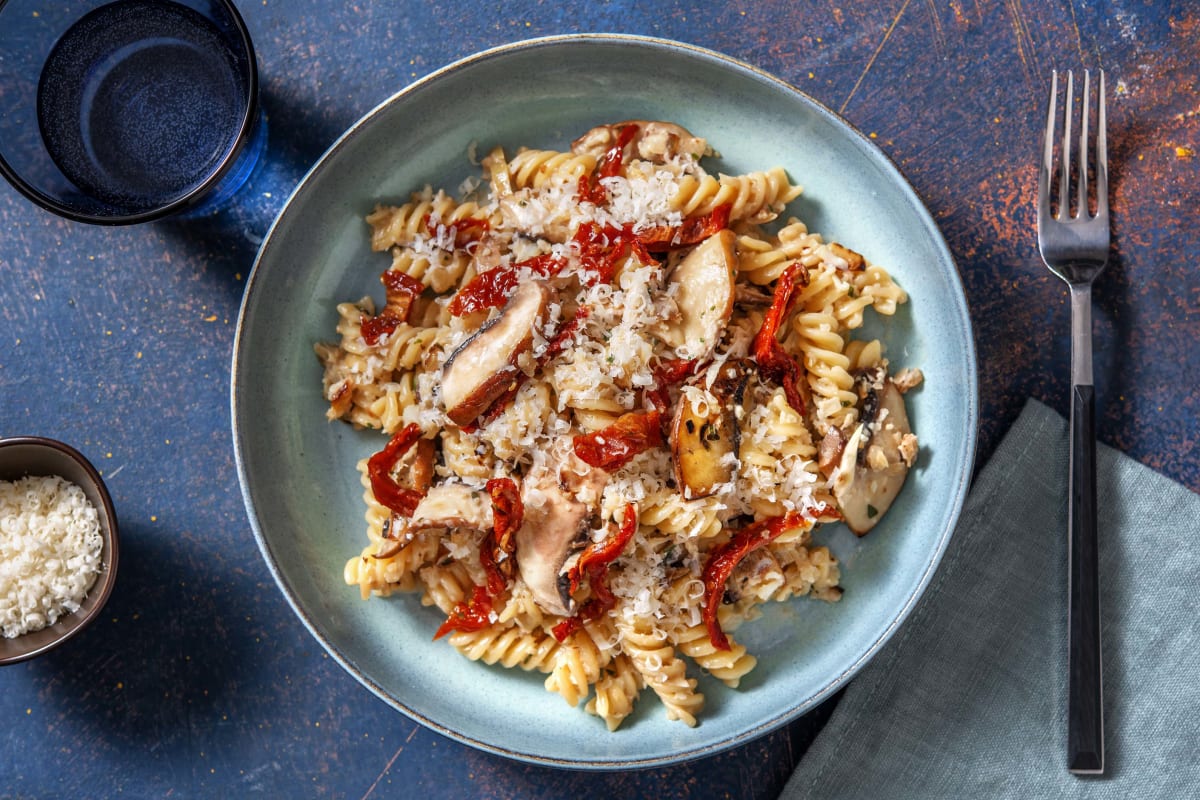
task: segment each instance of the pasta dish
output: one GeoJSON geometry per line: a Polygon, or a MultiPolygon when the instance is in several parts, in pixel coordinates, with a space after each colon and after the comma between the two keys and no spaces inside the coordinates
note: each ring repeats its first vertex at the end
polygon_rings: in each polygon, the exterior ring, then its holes
{"type": "Polygon", "coordinates": [[[545,687],[617,728],[646,688],[660,699],[668,716],[694,726],[705,702],[695,677],[700,670],[735,688],[756,660],[733,636],[765,603],[803,596],[834,603],[842,596],[838,560],[813,538],[821,523],[842,521],[859,536],[870,531],[891,506],[919,452],[902,396],[922,381],[919,369],[893,370],[881,341],[852,338],[868,313],[891,315],[908,298],[884,268],[840,242],[827,241],[785,210],[801,193],[782,166],[738,175],[710,174],[704,164],[715,155],[707,141],[670,122],[631,120],[588,130],[563,151],[495,148],[480,160],[481,173],[450,192],[426,187],[398,205],[380,204],[367,217],[373,251],[390,254],[380,303],[369,297],[339,305],[335,340],[317,344],[329,417],[381,432],[379,450],[358,464],[364,490],[367,539],[344,565],[345,581],[367,597],[414,591],[446,617],[435,634],[473,660],[546,673],[545,687]]]}

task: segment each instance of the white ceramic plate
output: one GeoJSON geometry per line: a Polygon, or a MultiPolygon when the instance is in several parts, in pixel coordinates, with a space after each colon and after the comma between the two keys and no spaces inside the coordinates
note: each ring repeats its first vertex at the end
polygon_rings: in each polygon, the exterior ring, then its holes
{"type": "Polygon", "coordinates": [[[953,529],[971,476],[977,420],[975,357],[968,313],[956,268],[932,219],[896,168],[865,138],[807,96],[752,67],[695,47],[637,36],[583,35],[535,40],[484,52],[420,80],[375,109],[338,140],[301,183],[264,240],[244,297],[234,354],[232,404],[236,452],[245,502],[261,551],[293,609],[334,658],[379,697],[435,730],[485,750],[538,763],[601,769],[658,765],[714,753],[764,734],[811,709],[850,679],[899,627],[930,580],[953,529]],[[836,605],[804,600],[769,606],[763,618],[740,629],[739,638],[760,660],[738,691],[700,675],[707,703],[698,728],[669,721],[650,692],[617,732],[541,687],[543,676],[473,663],[431,636],[443,618],[412,595],[364,601],[342,579],[342,566],[364,543],[362,491],[354,463],[382,446],[381,435],[327,422],[313,342],[334,337],[335,303],[378,292],[378,277],[388,256],[371,252],[364,217],[379,200],[398,201],[425,184],[450,188],[479,171],[466,158],[472,142],[484,153],[494,144],[565,148],[571,139],[596,124],[632,118],[672,120],[705,137],[722,155],[714,169],[736,173],[782,164],[806,192],[789,211],[888,268],[912,298],[898,315],[871,324],[896,365],[922,367],[927,383],[907,399],[924,452],[898,502],[881,525],[862,541],[835,525],[820,534],[843,562],[845,597],[836,605]]]}

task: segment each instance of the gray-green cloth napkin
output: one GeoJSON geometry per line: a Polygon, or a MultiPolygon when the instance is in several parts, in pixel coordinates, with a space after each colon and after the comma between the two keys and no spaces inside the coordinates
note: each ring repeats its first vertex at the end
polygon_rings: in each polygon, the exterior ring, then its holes
{"type": "Polygon", "coordinates": [[[1200,496],[1112,449],[1101,446],[1098,456],[1106,776],[1075,778],[1066,769],[1066,516],[1068,439],[1066,422],[1046,406],[1031,400],[974,484],[948,551],[923,599],[889,644],[849,685],[825,729],[802,760],[781,795],[784,800],[807,798],[1200,798],[1200,496]]]}

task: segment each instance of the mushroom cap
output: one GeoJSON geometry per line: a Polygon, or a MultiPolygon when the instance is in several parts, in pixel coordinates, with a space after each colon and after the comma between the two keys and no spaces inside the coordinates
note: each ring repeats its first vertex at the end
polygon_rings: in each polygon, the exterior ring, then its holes
{"type": "Polygon", "coordinates": [[[458,425],[467,425],[477,418],[518,379],[516,361],[521,354],[531,349],[534,333],[541,322],[551,291],[540,281],[525,281],[518,286],[500,313],[459,346],[447,359],[442,369],[441,396],[448,417],[458,425]]]}
{"type": "Polygon", "coordinates": [[[871,389],[862,408],[871,414],[863,419],[848,439],[842,453],[833,490],[845,523],[856,535],[863,536],[875,526],[891,506],[902,488],[915,455],[915,438],[912,434],[902,394],[890,379],[885,379],[880,390],[871,389]]]}

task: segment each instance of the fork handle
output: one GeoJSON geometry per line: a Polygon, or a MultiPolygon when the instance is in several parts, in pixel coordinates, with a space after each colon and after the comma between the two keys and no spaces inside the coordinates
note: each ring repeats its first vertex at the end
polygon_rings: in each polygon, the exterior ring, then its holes
{"type": "Polygon", "coordinates": [[[1070,492],[1068,509],[1069,525],[1069,660],[1068,703],[1068,768],[1075,774],[1099,774],[1104,770],[1099,562],[1096,504],[1096,464],[1094,390],[1092,385],[1075,384],[1072,390],[1071,417],[1071,444],[1069,474],[1070,492]]]}

